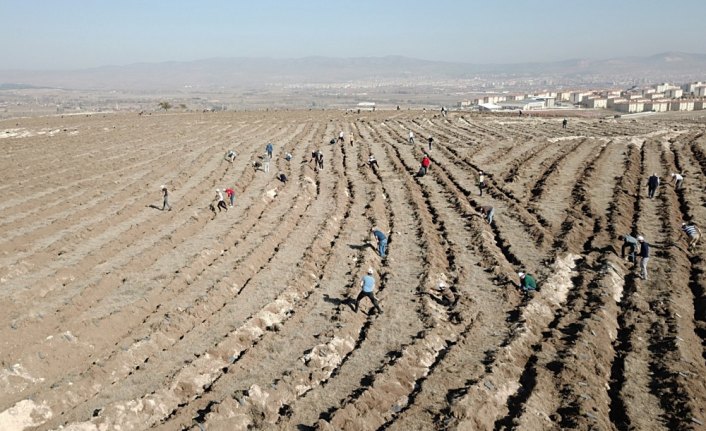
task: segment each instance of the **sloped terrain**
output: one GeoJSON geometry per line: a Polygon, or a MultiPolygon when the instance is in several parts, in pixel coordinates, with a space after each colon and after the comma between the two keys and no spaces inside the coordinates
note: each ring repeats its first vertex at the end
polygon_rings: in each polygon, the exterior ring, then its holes
{"type": "Polygon", "coordinates": [[[688,251],[680,223],[706,220],[706,123],[691,119],[667,117],[632,120],[573,119],[565,130],[560,120],[452,113],[448,118],[415,110],[358,114],[319,111],[145,115],[100,115],[12,119],[0,122],[0,165],[2,169],[0,220],[0,430],[245,430],[375,430],[704,429],[706,416],[706,288],[703,243],[688,251]],[[642,234],[652,246],[648,280],[620,256],[620,233],[642,234]],[[352,307],[367,268],[374,269],[382,315],[365,298],[357,314],[352,307]],[[209,209],[217,188],[236,191],[235,206],[219,213],[209,209]],[[516,289],[518,270],[530,271],[539,281],[540,291],[525,297],[516,289]],[[390,234],[388,258],[380,259],[368,233],[373,225],[390,234]],[[269,173],[252,168],[268,141],[276,147],[269,173]],[[663,180],[655,198],[648,199],[645,180],[655,171],[663,180]],[[433,161],[427,176],[416,176],[424,152],[433,161]],[[162,211],[161,184],[168,185],[172,211],[162,211]],[[485,204],[496,208],[491,226],[477,212],[485,204]],[[324,154],[324,169],[316,171],[310,155],[319,148],[324,154]],[[674,189],[669,173],[684,172],[684,188],[674,189]],[[476,180],[483,170],[488,188],[480,195],[476,180]],[[365,164],[371,154],[380,162],[376,173],[365,164]],[[228,148],[239,153],[232,164],[222,158],[228,148]],[[328,144],[342,129],[346,144],[328,144]],[[415,146],[406,142],[410,129],[418,137],[415,146]],[[280,171],[289,178],[284,184],[275,177],[280,171]],[[435,137],[431,152],[424,138],[435,137]]]}

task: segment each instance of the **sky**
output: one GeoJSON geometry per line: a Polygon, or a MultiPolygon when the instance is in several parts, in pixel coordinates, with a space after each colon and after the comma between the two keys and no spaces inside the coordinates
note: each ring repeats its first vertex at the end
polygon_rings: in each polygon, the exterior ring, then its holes
{"type": "Polygon", "coordinates": [[[296,58],[311,56],[346,57],[372,57],[399,55],[421,59],[482,64],[556,61],[579,58],[602,59],[624,56],[647,56],[668,51],[706,53],[706,0],[467,0],[207,0],[197,1],[175,0],[0,0],[0,69],[49,70],[75,69],[146,62],[187,61],[218,57],[251,57],[296,58]]]}

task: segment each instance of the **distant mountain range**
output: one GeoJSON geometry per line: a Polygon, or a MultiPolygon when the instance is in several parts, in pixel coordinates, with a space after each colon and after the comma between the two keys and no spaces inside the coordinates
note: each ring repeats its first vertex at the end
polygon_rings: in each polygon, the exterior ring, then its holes
{"type": "Polygon", "coordinates": [[[518,78],[592,80],[599,78],[607,82],[621,80],[628,76],[653,82],[683,79],[706,79],[706,54],[693,54],[677,52],[668,52],[646,57],[624,57],[601,60],[573,59],[557,62],[548,62],[505,64],[477,64],[431,61],[397,56],[349,58],[309,57],[294,59],[250,58],[218,58],[184,62],[141,63],[122,66],[107,66],[89,69],[44,71],[0,70],[0,89],[46,87],[84,90],[189,91],[215,91],[233,89],[254,89],[277,85],[309,85],[313,84],[395,82],[406,84],[432,83],[446,80],[473,79],[511,79],[518,78]]]}

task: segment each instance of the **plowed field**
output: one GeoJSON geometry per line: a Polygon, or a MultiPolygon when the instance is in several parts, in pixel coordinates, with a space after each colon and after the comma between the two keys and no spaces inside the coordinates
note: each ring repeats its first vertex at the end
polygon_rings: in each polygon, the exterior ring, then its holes
{"type": "Polygon", "coordinates": [[[560,120],[451,113],[448,119],[418,110],[368,113],[286,112],[76,116],[15,119],[0,121],[0,430],[472,430],[698,430],[706,424],[706,285],[702,243],[689,252],[680,224],[685,220],[706,221],[706,122],[681,117],[606,120],[571,118],[565,130],[560,120]],[[642,234],[652,246],[648,280],[620,256],[620,233],[642,234]],[[357,314],[352,306],[367,268],[373,268],[382,315],[364,298],[357,314]],[[223,213],[209,210],[216,188],[234,187],[236,205],[223,213]],[[374,225],[390,235],[388,257],[381,260],[368,234],[374,225]],[[537,276],[540,290],[525,297],[516,287],[520,269],[537,276]],[[276,147],[269,173],[254,169],[251,162],[263,153],[268,140],[276,147]],[[429,174],[416,176],[428,135],[435,137],[429,174]],[[663,180],[654,199],[647,198],[646,180],[655,171],[663,180]],[[483,204],[496,208],[492,226],[477,214],[483,204]],[[324,169],[316,172],[310,154],[318,148],[324,153],[324,169]],[[161,184],[168,185],[172,211],[162,211],[161,184]],[[675,190],[669,173],[684,172],[684,187],[675,190]],[[478,171],[485,171],[488,189],[479,196],[478,171]],[[380,164],[377,174],[365,165],[371,153],[380,164]],[[239,153],[232,164],[222,158],[229,147],[239,153]],[[346,144],[328,144],[342,130],[346,144]],[[406,141],[410,129],[418,138],[413,146],[406,141]],[[277,181],[280,170],[290,181],[277,181]]]}

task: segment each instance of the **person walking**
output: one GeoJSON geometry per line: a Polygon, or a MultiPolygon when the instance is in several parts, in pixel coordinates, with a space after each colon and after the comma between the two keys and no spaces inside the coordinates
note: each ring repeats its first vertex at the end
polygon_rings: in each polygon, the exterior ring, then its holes
{"type": "Polygon", "coordinates": [[[165,185],[161,185],[161,190],[163,194],[163,206],[161,210],[163,211],[167,208],[170,212],[172,209],[169,203],[168,193],[168,189],[165,185]]]}
{"type": "Polygon", "coordinates": [[[643,236],[638,236],[637,239],[640,244],[640,250],[639,255],[641,259],[640,263],[641,273],[641,278],[648,281],[648,277],[647,266],[649,261],[650,255],[650,245],[645,241],[643,236]]]}
{"type": "Polygon", "coordinates": [[[648,179],[647,186],[648,184],[648,197],[653,200],[656,190],[660,184],[660,180],[656,173],[653,173],[648,179]]]}
{"type": "Polygon", "coordinates": [[[518,276],[520,279],[520,289],[525,293],[532,291],[536,291],[537,287],[536,281],[532,275],[524,272],[518,272],[518,276]]]}
{"type": "Polygon", "coordinates": [[[220,189],[216,189],[216,194],[215,199],[217,202],[217,207],[219,212],[222,210],[228,211],[228,208],[224,200],[224,197],[222,192],[220,189]]]}
{"type": "Polygon", "coordinates": [[[568,121],[565,117],[562,122],[562,128],[565,129],[567,128],[568,121]]]}
{"type": "Polygon", "coordinates": [[[273,145],[270,141],[266,146],[266,152],[269,158],[271,159],[273,156],[273,145]]]}
{"type": "Polygon", "coordinates": [[[485,218],[488,223],[488,224],[492,224],[494,213],[494,207],[490,206],[480,206],[479,209],[480,214],[485,218]]]}
{"type": "Polygon", "coordinates": [[[479,171],[478,188],[479,186],[480,196],[484,195],[483,194],[483,190],[485,187],[485,176],[483,172],[484,171],[479,171]]]}
{"type": "Polygon", "coordinates": [[[226,194],[229,199],[231,208],[234,207],[234,203],[235,193],[233,189],[229,187],[230,188],[226,188],[225,191],[226,194]]]}
{"type": "Polygon", "coordinates": [[[701,236],[701,231],[695,223],[691,222],[692,223],[683,223],[681,228],[683,232],[687,235],[688,241],[688,247],[689,251],[692,247],[695,247],[699,240],[701,236]]]}
{"type": "Polygon", "coordinates": [[[683,183],[684,178],[682,174],[678,173],[672,173],[671,176],[674,180],[674,186],[676,190],[680,189],[683,183]]]}
{"type": "Polygon", "coordinates": [[[637,249],[638,243],[638,239],[630,235],[619,235],[618,238],[623,241],[621,248],[621,258],[634,264],[636,264],[636,257],[635,253],[637,249]],[[627,249],[630,251],[626,257],[625,250],[627,249]]]}
{"type": "Polygon", "coordinates": [[[434,141],[434,140],[432,136],[429,136],[428,139],[428,150],[431,151],[432,149],[432,145],[434,141]]]}
{"type": "Polygon", "coordinates": [[[371,234],[377,241],[377,249],[378,253],[381,258],[386,258],[386,252],[388,240],[384,233],[375,227],[371,227],[371,234]]]}
{"type": "Polygon", "coordinates": [[[373,268],[369,268],[366,275],[362,279],[360,284],[361,290],[356,299],[354,307],[354,312],[358,313],[359,304],[360,300],[366,297],[370,299],[378,314],[384,314],[374,294],[375,280],[373,276],[374,272],[373,268]]]}
{"type": "Polygon", "coordinates": [[[410,130],[409,133],[408,142],[413,145],[414,143],[414,135],[413,131],[410,130]]]}

